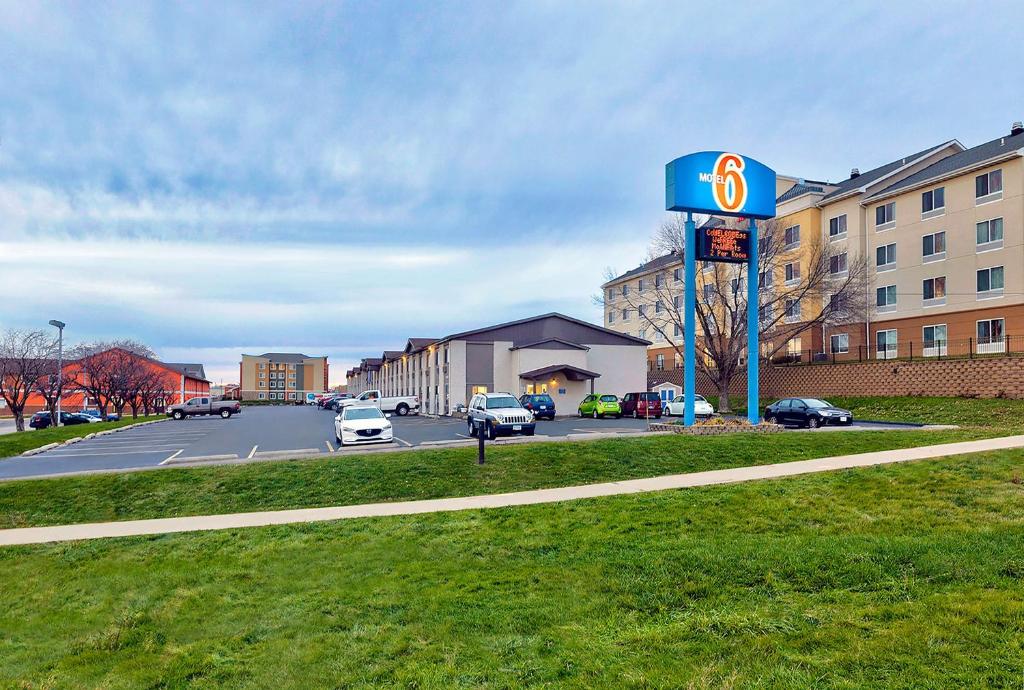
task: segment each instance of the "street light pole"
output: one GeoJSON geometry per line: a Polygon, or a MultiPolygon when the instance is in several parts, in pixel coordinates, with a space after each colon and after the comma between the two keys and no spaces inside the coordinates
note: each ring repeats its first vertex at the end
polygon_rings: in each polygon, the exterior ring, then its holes
{"type": "Polygon", "coordinates": [[[58,361],[57,384],[58,391],[57,402],[57,417],[55,426],[60,426],[61,421],[62,391],[62,342],[63,330],[67,324],[58,320],[50,320],[49,325],[56,327],[59,333],[58,346],[58,361]]]}

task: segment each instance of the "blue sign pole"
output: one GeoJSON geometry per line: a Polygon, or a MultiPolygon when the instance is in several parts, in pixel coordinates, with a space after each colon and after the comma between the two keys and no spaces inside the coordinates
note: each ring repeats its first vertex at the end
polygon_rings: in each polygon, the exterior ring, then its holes
{"type": "Polygon", "coordinates": [[[687,212],[685,224],[684,251],[684,404],[684,425],[689,426],[694,425],[695,417],[694,407],[695,401],[695,309],[696,287],[696,239],[695,223],[691,213],[687,212]]]}
{"type": "Polygon", "coordinates": [[[748,304],[747,325],[748,329],[747,368],[748,377],[747,388],[747,413],[748,421],[752,424],[759,424],[759,245],[755,220],[752,217],[749,221],[750,239],[750,257],[747,280],[747,298],[748,304]]]}

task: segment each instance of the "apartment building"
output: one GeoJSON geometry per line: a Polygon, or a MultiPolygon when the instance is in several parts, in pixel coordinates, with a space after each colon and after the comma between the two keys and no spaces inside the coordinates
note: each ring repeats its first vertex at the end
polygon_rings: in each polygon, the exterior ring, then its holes
{"type": "Polygon", "coordinates": [[[409,338],[403,349],[386,351],[379,357],[366,359],[347,376],[348,390],[356,395],[366,389],[380,389],[384,395],[417,395],[423,413],[446,415],[467,404],[472,395],[480,392],[547,393],[554,399],[557,410],[570,414],[586,394],[594,391],[618,395],[646,389],[645,351],[649,342],[557,313],[553,313],[457,333],[439,338],[409,338]],[[365,376],[363,369],[374,371],[372,377],[365,376]]]}
{"type": "Polygon", "coordinates": [[[243,355],[240,364],[240,394],[242,400],[259,400],[295,402],[304,400],[309,393],[317,394],[325,392],[328,388],[329,364],[326,356],[313,357],[298,353],[265,353],[261,355],[243,355]]]}

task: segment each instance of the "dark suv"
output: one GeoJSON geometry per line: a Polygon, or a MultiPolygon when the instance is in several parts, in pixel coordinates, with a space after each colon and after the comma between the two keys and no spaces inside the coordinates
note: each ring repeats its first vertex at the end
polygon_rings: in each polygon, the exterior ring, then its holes
{"type": "Polygon", "coordinates": [[[525,394],[520,397],[520,404],[526,409],[531,411],[536,419],[546,418],[554,421],[556,408],[553,399],[547,394],[525,394]]]}
{"type": "Polygon", "coordinates": [[[660,419],[662,415],[662,407],[660,398],[658,394],[653,392],[635,392],[626,394],[622,400],[621,406],[623,415],[630,415],[635,418],[651,418],[660,419]]]}

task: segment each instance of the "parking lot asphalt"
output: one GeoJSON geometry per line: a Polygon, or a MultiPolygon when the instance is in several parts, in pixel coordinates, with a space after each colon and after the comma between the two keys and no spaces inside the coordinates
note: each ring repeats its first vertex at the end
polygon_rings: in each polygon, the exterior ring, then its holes
{"type": "MultiPolygon", "coordinates": [[[[227,419],[216,417],[199,417],[126,428],[116,433],[85,440],[30,456],[21,456],[0,460],[0,479],[91,471],[144,468],[183,462],[192,458],[257,459],[293,453],[297,455],[344,453],[336,445],[333,425],[334,413],[307,406],[256,406],[243,408],[243,413],[227,419]]],[[[395,442],[386,446],[398,447],[429,446],[471,441],[465,420],[412,415],[407,417],[393,416],[395,442]]],[[[537,422],[536,437],[558,438],[598,433],[629,435],[648,430],[645,419],[601,419],[567,417],[537,422]]],[[[889,425],[870,425],[871,428],[885,428],[889,425]]]]}

